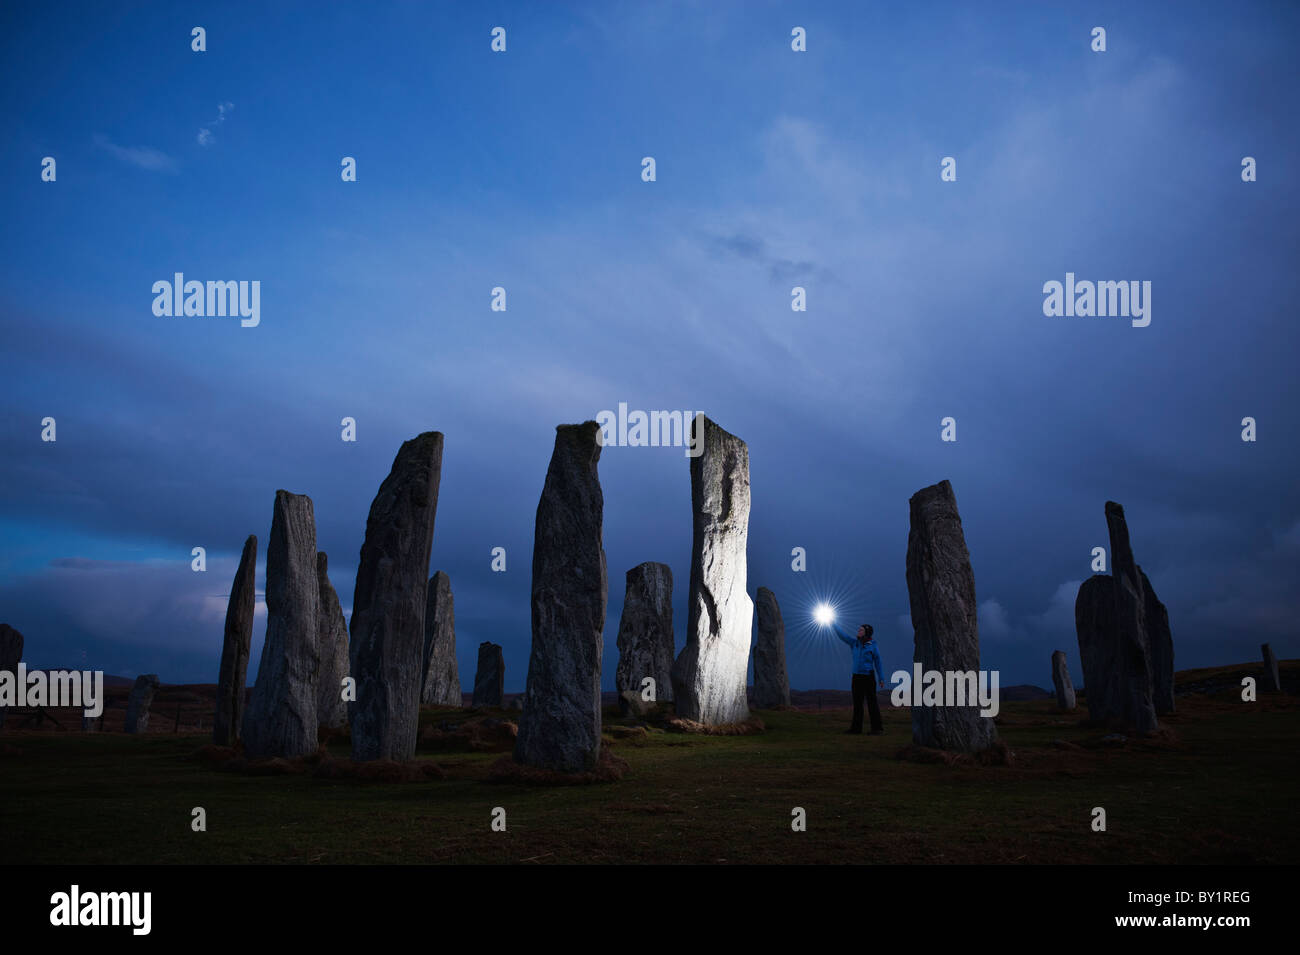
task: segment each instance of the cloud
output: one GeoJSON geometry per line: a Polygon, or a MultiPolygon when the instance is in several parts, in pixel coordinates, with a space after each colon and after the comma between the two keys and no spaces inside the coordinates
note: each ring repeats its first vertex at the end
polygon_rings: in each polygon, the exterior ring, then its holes
{"type": "Polygon", "coordinates": [[[95,140],[96,145],[105,150],[121,161],[142,169],[175,174],[178,170],[175,161],[163,152],[149,147],[125,147],[117,145],[101,135],[96,135],[95,140]]]}
{"type": "Polygon", "coordinates": [[[224,102],[217,105],[218,114],[216,118],[200,128],[196,137],[196,141],[200,146],[207,147],[214,142],[215,138],[211,130],[215,127],[223,124],[228,116],[234,110],[234,103],[224,102]]]}

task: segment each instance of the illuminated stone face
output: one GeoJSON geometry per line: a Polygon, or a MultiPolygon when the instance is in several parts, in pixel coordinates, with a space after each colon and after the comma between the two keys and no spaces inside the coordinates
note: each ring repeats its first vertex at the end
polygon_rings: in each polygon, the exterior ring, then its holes
{"type": "Polygon", "coordinates": [[[678,716],[712,725],[745,721],[749,715],[746,687],[754,604],[747,594],[747,538],[750,495],[747,444],[700,415],[692,428],[703,428],[703,435],[693,434],[693,444],[702,450],[690,463],[694,518],[687,643],[672,669],[675,708],[678,716]]]}

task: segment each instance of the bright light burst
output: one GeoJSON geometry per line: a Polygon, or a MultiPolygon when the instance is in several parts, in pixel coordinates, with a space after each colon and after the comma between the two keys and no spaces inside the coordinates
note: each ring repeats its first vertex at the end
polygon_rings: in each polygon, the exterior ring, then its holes
{"type": "Polygon", "coordinates": [[[828,626],[835,620],[835,611],[833,607],[826,603],[820,603],[814,608],[813,615],[814,619],[819,626],[828,626]]]}

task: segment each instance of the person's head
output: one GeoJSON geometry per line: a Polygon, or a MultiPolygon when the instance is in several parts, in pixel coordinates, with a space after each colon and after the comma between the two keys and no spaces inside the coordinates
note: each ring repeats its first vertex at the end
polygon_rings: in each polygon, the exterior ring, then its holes
{"type": "Polygon", "coordinates": [[[865,642],[870,640],[874,631],[872,626],[868,624],[862,624],[858,629],[857,634],[857,638],[865,642]]]}

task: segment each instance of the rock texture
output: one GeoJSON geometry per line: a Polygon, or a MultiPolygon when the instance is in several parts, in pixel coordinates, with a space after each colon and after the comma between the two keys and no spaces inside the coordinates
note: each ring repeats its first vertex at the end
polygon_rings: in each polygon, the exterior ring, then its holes
{"type": "Polygon", "coordinates": [[[601,747],[601,696],[600,683],[607,598],[607,571],[602,539],[604,501],[597,471],[601,448],[599,424],[590,420],[582,424],[557,426],[554,448],[537,511],[533,554],[531,611],[532,639],[524,702],[514,754],[515,762],[556,772],[575,773],[595,770],[601,747]]]}
{"type": "Polygon", "coordinates": [[[334,729],[342,729],[348,725],[348,706],[342,696],[342,682],[349,674],[350,663],[348,630],[339,598],[328,577],[328,556],[323,552],[317,552],[317,579],[320,604],[318,614],[318,642],[320,657],[320,668],[317,683],[317,713],[319,726],[334,729]]]}
{"type": "Polygon", "coordinates": [[[664,563],[645,562],[627,571],[625,598],[617,636],[619,657],[615,675],[615,687],[621,712],[626,715],[630,712],[640,715],[654,704],[642,699],[644,678],[654,679],[655,703],[673,700],[671,675],[675,652],[672,615],[672,598],[673,580],[671,569],[664,563]],[[627,696],[628,692],[637,697],[634,702],[627,696]]]}
{"type": "Polygon", "coordinates": [[[1111,548],[1112,576],[1095,575],[1082,583],[1076,602],[1076,627],[1083,667],[1089,718],[1094,723],[1148,734],[1158,728],[1155,704],[1150,625],[1163,629],[1162,667],[1167,665],[1168,707],[1172,711],[1172,642],[1168,635],[1167,615],[1134,560],[1123,508],[1115,502],[1107,502],[1105,508],[1111,548]]]}
{"type": "Polygon", "coordinates": [[[484,642],[479,645],[476,673],[472,697],[472,707],[501,707],[503,698],[504,672],[504,661],[501,646],[488,642],[484,642]]]}
{"type": "Polygon", "coordinates": [[[461,707],[463,702],[456,657],[454,603],[448,575],[439,570],[428,582],[427,589],[424,628],[422,703],[461,707]]]}
{"type": "Polygon", "coordinates": [[[1174,685],[1174,651],[1167,607],[1158,599],[1145,573],[1138,564],[1137,570],[1144,592],[1144,620],[1150,659],[1152,682],[1152,702],[1158,716],[1175,712],[1174,685]]]}
{"type": "Polygon", "coordinates": [[[351,622],[351,675],[356,681],[356,702],[350,707],[353,760],[406,760],[415,756],[422,674],[427,581],[443,455],[443,434],[427,431],[403,444],[371,507],[357,573],[351,622]]]}
{"type": "Polygon", "coordinates": [[[148,727],[150,708],[154,695],[160,684],[156,674],[139,675],[129,695],[124,728],[125,732],[131,734],[144,733],[148,727]]]}
{"type": "Polygon", "coordinates": [[[754,649],[754,684],[753,695],[754,705],[759,708],[771,708],[790,705],[790,695],[785,656],[785,630],[780,608],[773,592],[765,587],[759,587],[755,604],[757,619],[757,637],[754,649]]]}
{"type": "MultiPolygon", "coordinates": [[[[0,671],[8,671],[16,676],[18,665],[22,658],[24,643],[23,635],[19,631],[8,624],[0,623],[0,671]]],[[[0,706],[0,728],[4,725],[7,707],[0,706]]]]}
{"type": "Polygon", "coordinates": [[[317,683],[320,664],[318,641],[319,590],[318,586],[314,510],[310,497],[277,490],[267,557],[266,588],[267,628],[256,680],[244,717],[242,735],[246,753],[250,758],[293,757],[311,754],[317,749],[317,683]]]}
{"type": "Polygon", "coordinates": [[[702,452],[690,460],[693,518],[693,539],[686,642],[671,671],[675,709],[679,717],[710,725],[742,722],[748,718],[747,677],[754,606],[747,593],[747,539],[750,504],[749,455],[746,443],[701,415],[692,421],[692,441],[702,452]],[[695,433],[702,423],[703,435],[695,433]]]}
{"type": "Polygon", "coordinates": [[[224,636],[217,689],[213,736],[214,744],[222,746],[233,746],[241,737],[246,695],[247,671],[251,645],[256,593],[255,586],[257,551],[257,537],[251,534],[245,542],[232,585],[225,622],[224,636]]]}
{"type": "Polygon", "coordinates": [[[1265,677],[1263,685],[1264,689],[1274,692],[1281,692],[1280,672],[1277,658],[1268,643],[1263,643],[1261,647],[1265,677]]]}
{"type": "MultiPolygon", "coordinates": [[[[980,671],[975,583],[960,518],[951,484],[946,480],[917,492],[910,500],[910,529],[906,561],[906,573],[914,635],[914,660],[922,664],[923,671],[980,671]]],[[[997,739],[992,719],[979,714],[979,705],[911,707],[914,743],[921,746],[960,752],[978,752],[989,748],[997,739]]]]}
{"type": "Polygon", "coordinates": [[[1051,662],[1052,676],[1058,708],[1063,711],[1074,711],[1076,704],[1076,694],[1069,673],[1065,651],[1057,650],[1051,654],[1051,662]]]}

